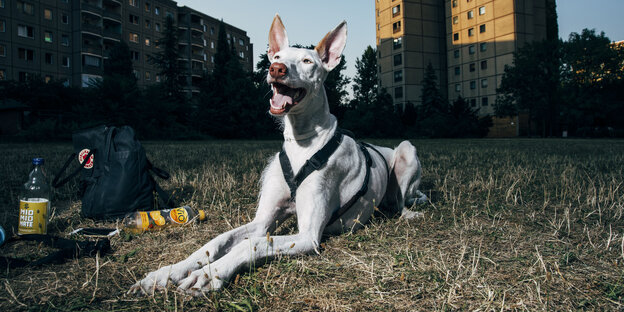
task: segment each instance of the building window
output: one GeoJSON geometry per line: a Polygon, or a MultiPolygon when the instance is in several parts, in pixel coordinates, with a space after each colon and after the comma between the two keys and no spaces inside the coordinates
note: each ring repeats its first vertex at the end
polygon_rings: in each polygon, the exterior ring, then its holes
{"type": "Polygon", "coordinates": [[[93,56],[89,55],[83,55],[83,59],[85,67],[86,66],[95,67],[99,68],[100,66],[100,58],[98,57],[93,56]]]}
{"type": "Polygon", "coordinates": [[[468,31],[468,35],[469,37],[474,36],[474,28],[469,28],[468,31]]]}
{"type": "Polygon", "coordinates": [[[399,5],[392,7],[392,13],[393,17],[395,17],[399,15],[401,10],[399,5]]]}
{"type": "Polygon", "coordinates": [[[150,4],[149,2],[145,2],[145,10],[146,12],[150,12],[150,4]]]}
{"type": "Polygon", "coordinates": [[[215,29],[216,28],[212,27],[210,29],[210,34],[213,35],[215,34],[215,29]]]}
{"type": "Polygon", "coordinates": [[[155,16],[156,15],[160,15],[160,7],[156,6],[154,9],[155,16]]]}
{"type": "Polygon", "coordinates": [[[6,21],[4,20],[0,20],[0,32],[4,33],[6,30],[6,21]]]}
{"type": "Polygon", "coordinates": [[[461,84],[456,84],[455,87],[455,92],[461,92],[461,84]]]}
{"type": "Polygon", "coordinates": [[[398,99],[403,98],[403,88],[401,87],[395,87],[394,91],[394,95],[395,99],[398,99]]]}
{"type": "Polygon", "coordinates": [[[63,56],[62,59],[62,66],[68,68],[70,67],[70,58],[67,56],[63,56]]]}
{"type": "Polygon", "coordinates": [[[150,71],[146,71],[145,74],[145,79],[146,81],[150,81],[151,79],[151,73],[150,71]]]}
{"type": "Polygon", "coordinates": [[[394,72],[394,82],[399,82],[403,80],[403,77],[402,70],[399,70],[394,72]]]}
{"type": "Polygon", "coordinates": [[[393,23],[393,33],[395,33],[401,31],[401,21],[396,21],[398,22],[393,23]]]}
{"type": "Polygon", "coordinates": [[[0,8],[4,8],[5,6],[5,0],[0,0],[0,8]]]}
{"type": "Polygon", "coordinates": [[[174,17],[173,13],[167,10],[166,13],[166,17],[169,17],[173,19],[174,17]]]}
{"type": "Polygon", "coordinates": [[[6,46],[2,44],[0,44],[0,57],[6,57],[6,46]]]}
{"type": "Polygon", "coordinates": [[[474,11],[471,10],[467,12],[467,17],[468,19],[472,19],[474,16],[474,11]]]}
{"type": "Polygon", "coordinates": [[[145,40],[145,44],[146,46],[150,46],[151,44],[151,39],[147,37],[145,40]]]}
{"type": "Polygon", "coordinates": [[[20,25],[18,25],[18,36],[22,37],[33,38],[34,38],[34,28],[30,26],[20,25]]]}
{"type": "Polygon", "coordinates": [[[50,53],[45,53],[45,63],[51,65],[53,64],[53,55],[50,53]]]}
{"type": "Polygon", "coordinates": [[[482,101],[481,105],[484,106],[488,106],[489,102],[488,104],[488,99],[487,97],[483,97],[482,100],[482,101]]]}
{"type": "Polygon", "coordinates": [[[52,43],[53,41],[53,37],[52,32],[48,31],[44,31],[44,40],[45,42],[52,43]]]}
{"type": "Polygon", "coordinates": [[[470,99],[470,106],[472,107],[476,107],[476,99],[470,99]]]}
{"type": "Polygon", "coordinates": [[[468,48],[469,50],[469,54],[475,54],[476,50],[475,52],[475,47],[474,45],[470,45],[468,48]]]}
{"type": "Polygon", "coordinates": [[[69,46],[69,36],[64,34],[62,35],[61,36],[61,44],[64,46],[69,46]]]}
{"type": "Polygon", "coordinates": [[[394,58],[394,66],[397,66],[402,65],[402,54],[398,54],[394,55],[393,60],[394,58]]]}
{"type": "Polygon", "coordinates": [[[158,82],[162,81],[161,80],[160,75],[156,75],[155,77],[155,81],[158,82]]]}
{"type": "Polygon", "coordinates": [[[481,61],[480,66],[481,70],[486,70],[487,68],[487,60],[483,60],[485,61],[481,61]]]}
{"type": "Polygon", "coordinates": [[[18,59],[26,61],[33,61],[34,59],[34,51],[29,49],[22,48],[18,48],[18,59]]]}
{"type": "Polygon", "coordinates": [[[453,36],[453,41],[458,41],[459,39],[459,33],[454,33],[453,36]]]}
{"type": "Polygon", "coordinates": [[[134,33],[129,33],[129,41],[136,43],[140,42],[139,41],[139,35],[134,33]]]}
{"type": "Polygon", "coordinates": [[[145,28],[150,29],[151,27],[151,21],[146,19],[145,22],[145,28]]]}
{"type": "Polygon", "coordinates": [[[239,57],[243,59],[244,59],[244,52],[241,51],[239,54],[239,57]]]}
{"type": "Polygon", "coordinates": [[[458,6],[458,0],[452,0],[452,7],[454,8],[458,6]]]}
{"type": "Polygon", "coordinates": [[[155,23],[155,30],[158,32],[162,31],[161,30],[160,24],[159,23],[155,23]]]}
{"type": "Polygon", "coordinates": [[[138,0],[129,0],[129,5],[132,6],[137,7],[138,5],[138,0]]]}
{"type": "Polygon", "coordinates": [[[61,19],[63,24],[69,24],[69,17],[66,13],[62,13],[62,17],[61,19]]]}
{"type": "Polygon", "coordinates": [[[44,9],[44,18],[47,20],[52,20],[53,16],[52,15],[52,10],[50,9],[44,9]]]}
{"type": "Polygon", "coordinates": [[[402,47],[402,37],[398,37],[400,38],[395,38],[393,41],[393,49],[398,49],[402,47]]]}
{"type": "Polygon", "coordinates": [[[472,80],[474,81],[470,81],[470,89],[472,90],[476,89],[476,81],[472,80]]]}
{"type": "Polygon", "coordinates": [[[456,58],[456,59],[460,57],[460,50],[458,49],[456,50],[454,50],[454,58],[456,58]]]}
{"type": "Polygon", "coordinates": [[[34,15],[34,5],[30,3],[28,3],[21,1],[17,1],[17,6],[18,10],[22,12],[24,14],[30,15],[34,15]]]}
{"type": "Polygon", "coordinates": [[[479,15],[484,15],[486,13],[486,9],[485,6],[483,6],[479,8],[479,15]]]}
{"type": "Polygon", "coordinates": [[[452,23],[454,24],[458,24],[458,16],[454,16],[452,19],[452,23]]]}
{"type": "Polygon", "coordinates": [[[480,43],[480,51],[483,52],[487,51],[487,44],[485,41],[484,43],[480,43]]]}
{"type": "Polygon", "coordinates": [[[481,82],[481,87],[483,88],[487,88],[488,86],[488,79],[482,79],[481,82]]]}
{"type": "Polygon", "coordinates": [[[456,76],[459,76],[460,74],[460,68],[461,67],[457,66],[454,68],[454,72],[456,76]]]}
{"type": "Polygon", "coordinates": [[[476,70],[476,66],[475,63],[471,63],[470,65],[469,63],[469,70],[470,72],[474,72],[476,70]]]}
{"type": "Polygon", "coordinates": [[[135,61],[139,61],[140,57],[139,52],[135,51],[130,51],[131,55],[131,59],[135,61]]]}
{"type": "Polygon", "coordinates": [[[0,69],[0,81],[2,81],[6,80],[6,73],[5,69],[0,69]]]}
{"type": "Polygon", "coordinates": [[[238,41],[240,46],[244,46],[244,40],[243,39],[239,39],[238,41]]]}
{"type": "Polygon", "coordinates": [[[480,33],[484,33],[486,30],[486,26],[487,25],[483,24],[479,26],[480,33]]]}
{"type": "Polygon", "coordinates": [[[46,75],[44,79],[45,84],[46,83],[50,83],[48,82],[52,81],[53,77],[50,75],[46,75]]]}
{"type": "Polygon", "coordinates": [[[215,44],[214,41],[211,41],[210,45],[211,49],[214,49],[215,48],[215,44]]]}
{"type": "Polygon", "coordinates": [[[138,25],[139,23],[139,17],[135,15],[131,14],[129,14],[129,22],[133,24],[138,25]]]}

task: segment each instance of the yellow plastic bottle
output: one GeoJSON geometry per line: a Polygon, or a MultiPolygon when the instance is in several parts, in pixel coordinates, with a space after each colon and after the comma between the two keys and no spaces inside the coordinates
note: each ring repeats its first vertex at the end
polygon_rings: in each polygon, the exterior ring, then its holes
{"type": "Polygon", "coordinates": [[[141,233],[145,231],[149,231],[161,229],[170,226],[180,226],[191,222],[196,219],[202,221],[206,219],[206,215],[205,211],[192,208],[188,206],[178,207],[179,208],[148,211],[138,211],[126,215],[122,221],[123,229],[126,231],[133,233],[141,233]]]}

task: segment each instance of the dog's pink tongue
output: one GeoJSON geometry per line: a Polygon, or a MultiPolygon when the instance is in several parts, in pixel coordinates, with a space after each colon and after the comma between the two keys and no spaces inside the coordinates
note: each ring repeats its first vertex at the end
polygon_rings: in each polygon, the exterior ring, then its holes
{"type": "Polygon", "coordinates": [[[274,93],[274,95],[271,102],[271,106],[272,106],[277,109],[281,109],[293,103],[293,101],[292,97],[278,93],[274,93]]]}

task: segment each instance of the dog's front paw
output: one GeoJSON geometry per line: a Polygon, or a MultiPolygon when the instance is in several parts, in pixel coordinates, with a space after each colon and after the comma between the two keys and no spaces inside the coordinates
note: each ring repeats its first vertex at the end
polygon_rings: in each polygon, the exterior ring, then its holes
{"type": "Polygon", "coordinates": [[[178,281],[183,278],[184,272],[179,272],[173,265],[169,265],[161,268],[155,271],[151,272],[144,278],[136,283],[129,289],[128,294],[145,295],[153,295],[157,291],[163,290],[167,286],[168,282],[176,283],[178,281]]]}
{"type": "Polygon", "coordinates": [[[216,271],[210,269],[209,266],[204,266],[204,267],[192,272],[189,276],[179,282],[178,290],[194,296],[198,296],[210,291],[215,291],[220,289],[223,287],[224,283],[221,277],[217,273],[216,271]]]}

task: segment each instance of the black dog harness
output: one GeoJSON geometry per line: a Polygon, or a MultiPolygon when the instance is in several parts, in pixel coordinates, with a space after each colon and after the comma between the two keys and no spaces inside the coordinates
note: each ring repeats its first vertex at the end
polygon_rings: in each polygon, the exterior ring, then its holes
{"type": "MultiPolygon", "coordinates": [[[[284,177],[290,189],[291,196],[291,200],[295,199],[297,189],[306,178],[313,172],[324,166],[328,161],[331,156],[341,144],[344,134],[352,136],[351,132],[337,128],[332,138],[318,151],[309,159],[305,163],[295,176],[292,167],[284,149],[278,154],[284,177]]],[[[364,180],[362,186],[353,196],[349,201],[334,211],[331,218],[327,224],[332,224],[337,220],[359,200],[363,196],[367,193],[372,163],[372,159],[367,149],[367,147],[372,149],[382,157],[389,177],[389,170],[388,165],[384,157],[379,151],[369,144],[360,141],[358,144],[366,160],[366,171],[364,180]]]]}

